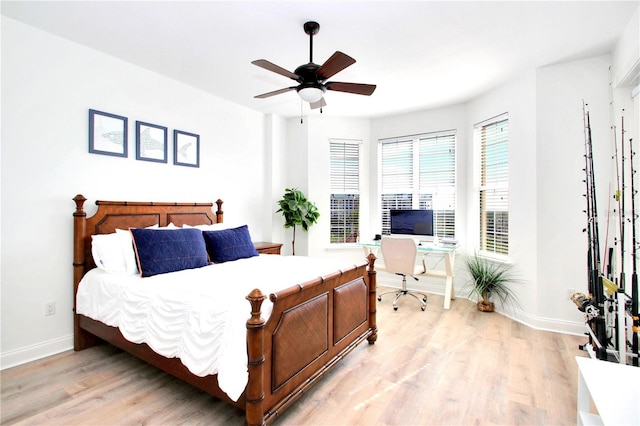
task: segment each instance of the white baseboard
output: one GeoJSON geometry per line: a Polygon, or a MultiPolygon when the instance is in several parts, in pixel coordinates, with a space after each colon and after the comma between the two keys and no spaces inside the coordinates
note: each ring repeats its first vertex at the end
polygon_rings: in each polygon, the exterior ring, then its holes
{"type": "MultiPolygon", "coordinates": [[[[529,327],[539,330],[574,335],[584,335],[586,331],[586,325],[582,322],[576,322],[550,318],[538,317],[517,309],[506,312],[498,308],[495,311],[529,327]]],[[[408,288],[433,294],[444,295],[445,291],[443,279],[420,277],[418,282],[408,277],[407,284],[408,288]]],[[[391,288],[401,288],[401,277],[385,272],[378,273],[378,285],[391,288]]],[[[458,299],[465,299],[470,300],[466,292],[460,288],[454,288],[455,296],[458,299]]]]}
{"type": "Polygon", "coordinates": [[[1,353],[0,356],[0,370],[2,370],[30,362],[73,349],[73,334],[61,337],[25,347],[1,353]]]}
{"type": "Polygon", "coordinates": [[[554,332],[573,335],[584,335],[586,331],[586,327],[585,323],[581,322],[568,321],[559,319],[539,317],[531,315],[521,310],[513,310],[509,313],[496,309],[496,311],[510,318],[527,326],[538,330],[554,332]]]}

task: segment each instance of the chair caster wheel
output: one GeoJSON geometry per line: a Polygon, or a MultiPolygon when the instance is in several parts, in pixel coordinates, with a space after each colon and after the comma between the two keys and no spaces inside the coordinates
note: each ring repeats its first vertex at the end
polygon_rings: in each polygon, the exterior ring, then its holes
{"type": "Polygon", "coordinates": [[[422,306],[421,309],[423,311],[427,310],[426,309],[426,306],[422,306]]]}
{"type": "Polygon", "coordinates": [[[424,300],[422,301],[426,303],[427,301],[427,297],[425,297],[421,300],[424,300]]]}
{"type": "Polygon", "coordinates": [[[393,311],[397,311],[398,309],[398,307],[396,306],[392,308],[395,310],[393,311]]]}
{"type": "Polygon", "coordinates": [[[381,301],[381,296],[378,296],[377,299],[379,301],[381,301]]]}

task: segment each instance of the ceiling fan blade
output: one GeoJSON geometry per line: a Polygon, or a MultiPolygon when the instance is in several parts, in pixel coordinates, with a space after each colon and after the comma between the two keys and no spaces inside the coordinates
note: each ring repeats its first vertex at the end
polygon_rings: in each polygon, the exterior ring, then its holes
{"type": "Polygon", "coordinates": [[[317,71],[317,75],[318,79],[323,80],[327,79],[351,65],[357,61],[349,56],[337,50],[317,71]]]}
{"type": "Polygon", "coordinates": [[[353,83],[337,82],[329,82],[325,84],[327,90],[329,90],[369,96],[376,90],[376,85],[366,84],[353,83]]]}
{"type": "Polygon", "coordinates": [[[254,98],[262,99],[284,93],[296,89],[296,87],[294,86],[292,87],[285,88],[270,92],[254,96],[254,98]]]}
{"type": "Polygon", "coordinates": [[[312,103],[310,103],[311,110],[312,109],[316,109],[321,108],[327,105],[323,97],[319,101],[312,103]]]}
{"type": "Polygon", "coordinates": [[[258,59],[260,60],[255,60],[251,62],[252,64],[292,79],[298,81],[300,80],[300,77],[296,74],[289,71],[264,59],[258,59]]]}

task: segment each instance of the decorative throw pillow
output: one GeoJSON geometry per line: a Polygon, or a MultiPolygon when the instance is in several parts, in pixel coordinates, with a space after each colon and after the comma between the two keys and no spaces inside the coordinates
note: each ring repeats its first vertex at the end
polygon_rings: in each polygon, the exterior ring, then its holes
{"type": "MultiPolygon", "coordinates": [[[[116,233],[119,237],[122,251],[126,267],[126,274],[135,275],[139,274],[136,256],[134,249],[132,235],[129,230],[116,229],[116,233]]],[[[145,229],[178,229],[172,222],[166,227],[160,228],[158,224],[152,225],[145,229]]]]}
{"type": "Polygon", "coordinates": [[[247,224],[236,228],[216,231],[204,231],[202,232],[210,258],[213,262],[218,263],[257,256],[258,253],[251,239],[247,224]]]}
{"type": "Polygon", "coordinates": [[[131,229],[138,266],[141,277],[147,277],[159,274],[202,267],[208,264],[206,247],[200,230],[196,229],[131,229]]]}

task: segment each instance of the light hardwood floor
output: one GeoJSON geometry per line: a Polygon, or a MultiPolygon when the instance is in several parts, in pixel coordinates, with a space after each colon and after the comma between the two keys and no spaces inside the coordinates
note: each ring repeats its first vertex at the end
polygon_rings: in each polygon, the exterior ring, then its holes
{"type": "MultiPolygon", "coordinates": [[[[390,295],[378,304],[379,337],[375,345],[361,344],[275,422],[282,425],[422,425],[431,424],[464,425],[478,424],[497,425],[553,425],[576,424],[577,368],[574,357],[587,355],[577,347],[585,342],[585,338],[534,330],[498,314],[479,313],[472,302],[462,299],[454,300],[450,311],[443,310],[443,297],[430,295],[426,313],[420,310],[419,303],[411,298],[402,298],[397,312],[392,311],[390,295]]],[[[1,421],[3,425],[20,424],[43,425],[172,425],[177,424],[242,425],[244,417],[241,411],[169,376],[110,346],[103,345],[77,353],[71,351],[3,371],[1,375],[1,421]]]]}

